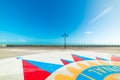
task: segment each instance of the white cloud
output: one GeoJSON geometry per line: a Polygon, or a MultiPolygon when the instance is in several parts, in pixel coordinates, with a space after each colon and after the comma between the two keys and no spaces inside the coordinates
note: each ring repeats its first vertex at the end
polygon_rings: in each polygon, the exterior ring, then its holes
{"type": "Polygon", "coordinates": [[[7,42],[7,40],[0,40],[0,42],[7,42]]]}
{"type": "Polygon", "coordinates": [[[98,19],[99,19],[105,15],[109,12],[111,11],[112,7],[108,7],[110,8],[107,8],[97,16],[89,22],[92,23],[96,22],[98,19]]]}
{"type": "Polygon", "coordinates": [[[20,39],[20,42],[26,42],[28,41],[24,39],[20,39]]]}
{"type": "Polygon", "coordinates": [[[24,39],[21,39],[17,40],[0,40],[0,42],[26,42],[28,41],[24,39]]]}
{"type": "Polygon", "coordinates": [[[87,32],[89,31],[85,32],[87,34],[91,34],[93,32],[87,32]]]}

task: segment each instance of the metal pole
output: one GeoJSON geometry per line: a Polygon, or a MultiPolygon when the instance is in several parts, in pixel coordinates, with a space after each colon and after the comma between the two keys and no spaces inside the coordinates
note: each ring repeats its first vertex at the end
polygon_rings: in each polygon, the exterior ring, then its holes
{"type": "Polygon", "coordinates": [[[66,37],[64,37],[64,43],[65,41],[64,45],[65,50],[66,48],[66,37]]]}

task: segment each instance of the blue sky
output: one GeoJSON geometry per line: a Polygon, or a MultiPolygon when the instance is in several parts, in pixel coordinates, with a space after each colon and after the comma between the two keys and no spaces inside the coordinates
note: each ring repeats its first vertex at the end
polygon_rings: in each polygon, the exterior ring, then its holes
{"type": "Polygon", "coordinates": [[[120,44],[120,16],[120,0],[0,0],[0,43],[21,43],[25,44],[26,43],[39,43],[44,44],[42,43],[49,44],[59,44],[63,43],[63,38],[60,36],[65,32],[69,34],[68,41],[68,43],[81,44],[120,44]]]}

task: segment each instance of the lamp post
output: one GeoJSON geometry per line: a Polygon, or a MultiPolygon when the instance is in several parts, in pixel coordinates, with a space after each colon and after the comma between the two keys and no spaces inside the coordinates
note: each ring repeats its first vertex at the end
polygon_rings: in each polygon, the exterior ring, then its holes
{"type": "Polygon", "coordinates": [[[65,33],[61,36],[64,38],[64,47],[66,50],[66,39],[68,36],[69,35],[65,33]]]}

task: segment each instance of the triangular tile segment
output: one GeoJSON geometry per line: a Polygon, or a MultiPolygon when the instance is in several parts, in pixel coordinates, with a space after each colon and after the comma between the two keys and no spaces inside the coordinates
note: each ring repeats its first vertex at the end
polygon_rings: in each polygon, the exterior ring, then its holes
{"type": "Polygon", "coordinates": [[[101,58],[100,57],[96,57],[96,60],[100,60],[109,61],[107,59],[101,58]]]}
{"type": "Polygon", "coordinates": [[[55,64],[43,62],[35,61],[29,60],[25,60],[25,61],[30,63],[40,68],[41,69],[42,69],[50,73],[52,73],[63,66],[64,65],[55,64]]]}
{"type": "Polygon", "coordinates": [[[120,61],[120,57],[112,55],[111,57],[111,61],[120,61]]]}
{"type": "Polygon", "coordinates": [[[75,62],[79,61],[83,61],[83,59],[78,57],[79,56],[77,56],[73,54],[72,55],[72,56],[75,62]]]}
{"type": "Polygon", "coordinates": [[[72,56],[75,62],[79,61],[88,60],[95,60],[91,58],[90,58],[77,55],[72,54],[72,56]]]}
{"type": "Polygon", "coordinates": [[[72,63],[74,62],[72,61],[61,59],[62,63],[65,65],[72,63]]]}
{"type": "Polygon", "coordinates": [[[26,60],[22,60],[23,67],[24,79],[25,80],[45,80],[51,73],[48,72],[40,68],[39,68],[36,66],[30,63],[25,61],[26,60]]]}

